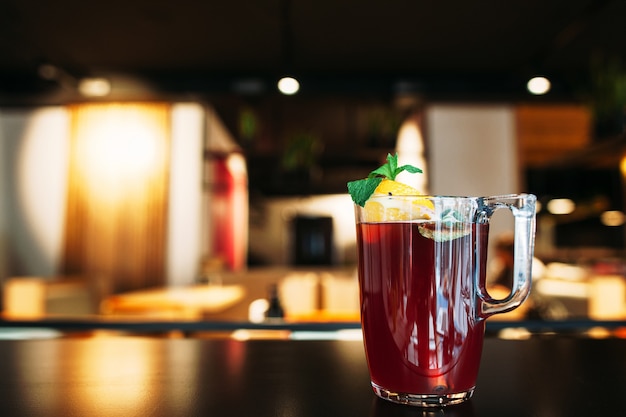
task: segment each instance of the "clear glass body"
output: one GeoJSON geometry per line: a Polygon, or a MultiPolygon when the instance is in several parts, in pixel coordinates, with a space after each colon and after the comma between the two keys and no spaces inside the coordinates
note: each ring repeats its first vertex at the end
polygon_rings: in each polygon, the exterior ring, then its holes
{"type": "Polygon", "coordinates": [[[530,290],[530,273],[534,239],[535,197],[531,195],[509,195],[484,198],[459,197],[389,196],[372,198],[368,201],[378,204],[378,210],[356,206],[357,237],[362,328],[372,387],[378,396],[391,401],[421,406],[440,406],[462,402],[473,395],[480,361],[486,317],[513,309],[524,301],[530,290]],[[511,295],[503,300],[494,300],[487,294],[485,278],[490,217],[499,208],[509,208],[515,219],[515,250],[514,281],[511,295]]]}

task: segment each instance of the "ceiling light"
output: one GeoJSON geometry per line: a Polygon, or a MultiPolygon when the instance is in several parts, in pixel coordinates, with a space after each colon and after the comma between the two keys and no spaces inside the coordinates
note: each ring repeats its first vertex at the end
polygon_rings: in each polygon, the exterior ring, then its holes
{"type": "Polygon", "coordinates": [[[282,77],[278,82],[278,88],[281,93],[287,95],[292,95],[298,92],[300,87],[299,82],[295,78],[289,77],[282,77]]]}
{"type": "Polygon", "coordinates": [[[84,96],[89,97],[101,97],[105,96],[109,94],[111,90],[111,85],[108,79],[102,78],[85,78],[80,80],[78,87],[79,92],[84,96]]]}
{"type": "Polygon", "coordinates": [[[550,213],[564,215],[572,213],[575,209],[576,205],[571,199],[562,198],[560,199],[555,199],[548,201],[547,208],[550,213]]]}
{"type": "Polygon", "coordinates": [[[602,224],[606,226],[621,226],[626,222],[626,217],[624,213],[620,211],[607,211],[601,214],[600,219],[602,224]]]}
{"type": "Polygon", "coordinates": [[[544,77],[538,76],[530,79],[527,84],[527,88],[530,93],[536,95],[542,95],[547,93],[551,89],[551,84],[549,80],[544,77]]]}

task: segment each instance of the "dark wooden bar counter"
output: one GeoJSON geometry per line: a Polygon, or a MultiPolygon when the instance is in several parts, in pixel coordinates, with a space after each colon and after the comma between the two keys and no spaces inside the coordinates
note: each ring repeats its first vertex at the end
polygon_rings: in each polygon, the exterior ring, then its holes
{"type": "Polygon", "coordinates": [[[392,404],[377,399],[371,391],[361,341],[309,340],[257,340],[239,341],[231,339],[124,337],[57,338],[36,340],[0,340],[0,416],[108,416],[314,416],[318,417],[349,416],[541,416],[560,417],[626,415],[626,340],[617,338],[596,339],[567,336],[541,336],[523,340],[506,340],[490,337],[486,341],[476,394],[472,400],[461,406],[427,410],[392,404]]]}

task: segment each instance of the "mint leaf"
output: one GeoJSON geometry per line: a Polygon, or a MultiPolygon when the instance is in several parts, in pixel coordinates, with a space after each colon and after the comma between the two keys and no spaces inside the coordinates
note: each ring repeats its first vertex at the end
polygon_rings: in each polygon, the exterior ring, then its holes
{"type": "Polygon", "coordinates": [[[407,171],[411,173],[420,173],[424,172],[420,169],[411,165],[403,165],[397,169],[396,175],[403,171],[407,171]]]}
{"type": "Polygon", "coordinates": [[[375,177],[380,175],[391,180],[395,180],[397,175],[404,171],[407,171],[411,173],[420,173],[424,172],[420,169],[411,165],[405,165],[398,167],[398,157],[397,152],[395,155],[387,154],[387,163],[376,169],[371,172],[368,177],[369,178],[375,177]]]}
{"type": "Polygon", "coordinates": [[[351,196],[353,201],[360,206],[364,206],[366,201],[368,200],[378,186],[382,181],[384,177],[373,177],[365,179],[353,181],[347,183],[348,190],[351,196]]]}
{"type": "Polygon", "coordinates": [[[374,192],[376,188],[384,178],[395,180],[396,176],[403,171],[407,171],[411,173],[420,173],[424,172],[420,169],[411,165],[405,165],[398,167],[398,156],[397,153],[394,155],[388,154],[386,163],[371,172],[366,179],[358,180],[347,183],[348,190],[354,202],[362,207],[374,192]]]}
{"type": "Polygon", "coordinates": [[[446,226],[451,227],[456,223],[464,221],[462,215],[455,210],[453,209],[447,209],[442,212],[442,213],[441,217],[443,222],[446,226]]]}
{"type": "Polygon", "coordinates": [[[379,175],[389,179],[394,180],[396,175],[397,165],[397,154],[394,156],[388,153],[387,158],[387,162],[378,168],[374,170],[369,174],[368,179],[379,175]]]}

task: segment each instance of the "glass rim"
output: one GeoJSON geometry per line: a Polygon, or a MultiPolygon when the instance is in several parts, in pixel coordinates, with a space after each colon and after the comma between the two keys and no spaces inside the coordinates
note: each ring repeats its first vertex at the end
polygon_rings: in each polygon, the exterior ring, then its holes
{"type": "Polygon", "coordinates": [[[508,194],[505,194],[489,196],[445,195],[427,194],[388,195],[373,195],[366,201],[385,199],[407,199],[412,198],[450,200],[468,200],[472,201],[479,200],[495,200],[522,199],[530,198],[532,199],[536,199],[535,195],[528,193],[512,193],[508,194]]]}

